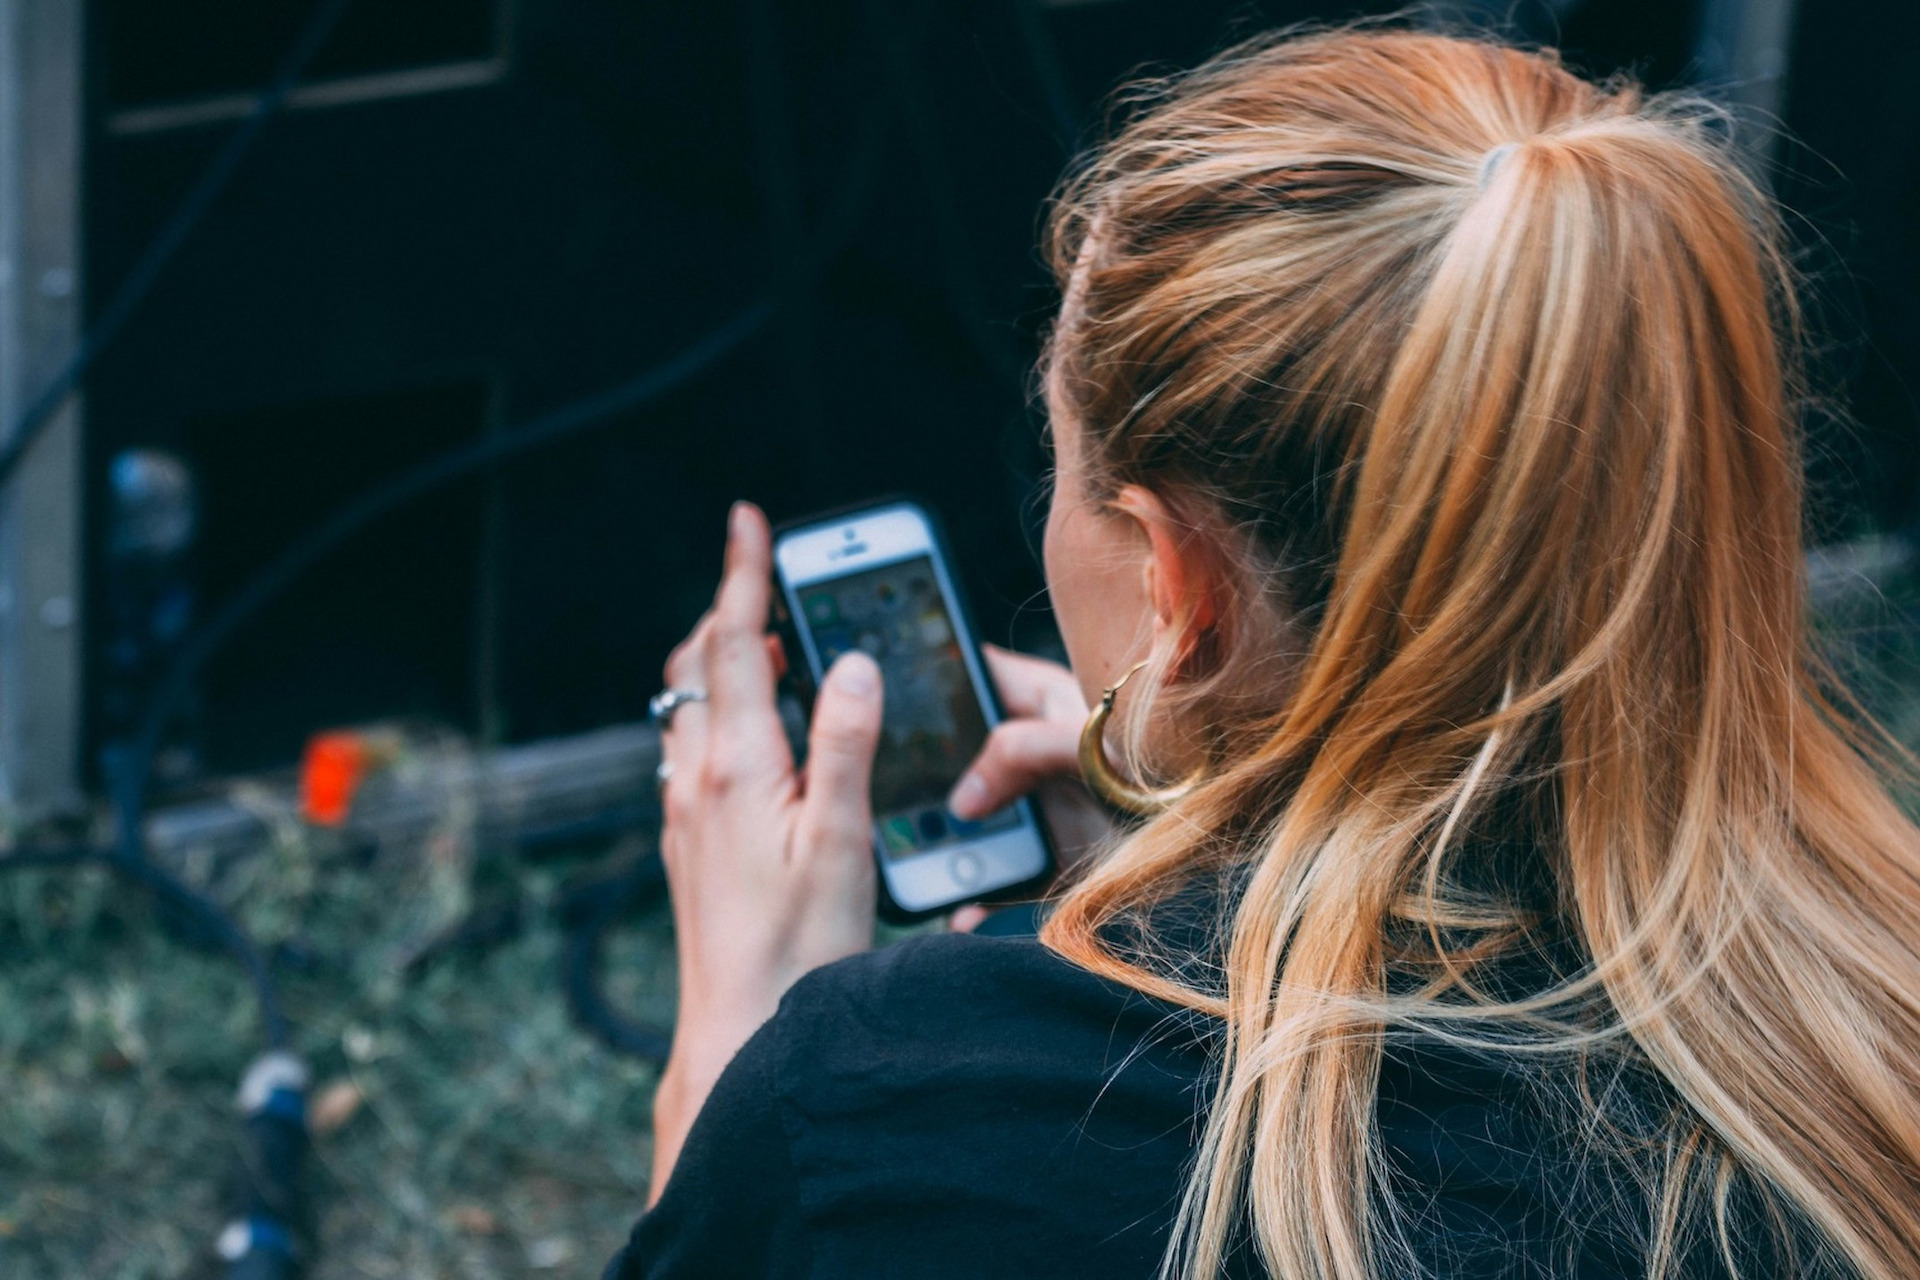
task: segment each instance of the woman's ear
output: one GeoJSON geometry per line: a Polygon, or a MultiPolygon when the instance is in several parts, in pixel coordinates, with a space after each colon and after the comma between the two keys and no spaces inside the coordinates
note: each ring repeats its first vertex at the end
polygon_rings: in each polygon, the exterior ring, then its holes
{"type": "Polygon", "coordinates": [[[1143,568],[1146,591],[1154,610],[1153,628],[1155,644],[1171,643],[1181,663],[1193,652],[1202,634],[1214,627],[1220,616],[1225,586],[1214,549],[1201,531],[1182,519],[1155,493],[1139,485],[1126,485],[1116,494],[1113,505],[1137,521],[1149,545],[1143,568]]]}

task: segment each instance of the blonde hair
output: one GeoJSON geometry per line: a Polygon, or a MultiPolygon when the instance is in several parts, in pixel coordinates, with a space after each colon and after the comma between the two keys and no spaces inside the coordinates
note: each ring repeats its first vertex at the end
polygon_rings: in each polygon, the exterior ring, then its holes
{"type": "Polygon", "coordinates": [[[1090,866],[1044,925],[1043,941],[1081,966],[1225,1019],[1220,1078],[1165,1270],[1211,1277],[1247,1233],[1269,1271],[1296,1280],[1363,1278],[1403,1248],[1372,1126],[1384,1042],[1393,1027],[1532,1051],[1622,1055],[1666,1088],[1644,1249],[1653,1275],[1689,1256],[1688,1222],[1705,1222],[1730,1265],[1739,1251],[1728,1206],[1746,1190],[1810,1232],[1813,1251],[1872,1280],[1920,1276],[1920,834],[1890,796],[1870,739],[1810,651],[1804,621],[1792,283],[1769,202],[1738,165],[1711,108],[1576,78],[1551,55],[1481,40],[1371,27],[1260,40],[1135,95],[1133,117],[1062,189],[1049,224],[1050,253],[1067,296],[1049,356],[1097,493],[1140,482],[1212,533],[1246,588],[1203,652],[1196,693],[1139,700],[1137,712],[1211,762],[1207,783],[1090,866]],[[1217,983],[1154,956],[1152,913],[1201,868],[1233,868],[1217,983]],[[1484,963],[1526,945],[1546,914],[1571,937],[1583,966],[1549,992],[1502,1000],[1483,986],[1484,963]],[[1519,829],[1545,897],[1487,890],[1471,874],[1485,834],[1519,829]],[[1276,654],[1279,620],[1291,618],[1298,654],[1276,654]]]}

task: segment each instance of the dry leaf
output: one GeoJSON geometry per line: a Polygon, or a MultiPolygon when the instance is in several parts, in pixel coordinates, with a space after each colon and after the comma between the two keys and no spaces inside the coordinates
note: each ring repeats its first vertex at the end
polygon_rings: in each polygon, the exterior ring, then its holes
{"type": "Polygon", "coordinates": [[[363,1095],[358,1085],[350,1079],[338,1079],[321,1089],[315,1096],[309,1108],[309,1130],[315,1137],[323,1137],[339,1129],[349,1121],[362,1105],[363,1095]]]}
{"type": "Polygon", "coordinates": [[[498,1234],[500,1227],[499,1221],[492,1212],[481,1206],[473,1204],[461,1204],[452,1207],[448,1212],[448,1217],[455,1228],[465,1234],[477,1236],[490,1236],[498,1234]]]}

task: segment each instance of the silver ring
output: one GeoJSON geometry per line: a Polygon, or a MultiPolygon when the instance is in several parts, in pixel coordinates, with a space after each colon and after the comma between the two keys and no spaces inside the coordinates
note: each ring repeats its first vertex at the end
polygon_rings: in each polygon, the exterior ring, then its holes
{"type": "Polygon", "coordinates": [[[708,695],[707,690],[698,688],[667,688],[650,698],[649,710],[652,720],[663,728],[669,728],[674,714],[684,704],[707,701],[708,695]]]}
{"type": "Polygon", "coordinates": [[[657,764],[654,772],[657,790],[663,792],[667,784],[673,775],[673,763],[669,760],[663,759],[657,764]]]}

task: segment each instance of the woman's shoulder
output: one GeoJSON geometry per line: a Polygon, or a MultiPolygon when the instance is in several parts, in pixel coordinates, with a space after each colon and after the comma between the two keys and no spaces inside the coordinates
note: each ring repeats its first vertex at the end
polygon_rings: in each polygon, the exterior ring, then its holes
{"type": "Polygon", "coordinates": [[[1042,1013],[1055,1016],[1074,1007],[1103,1013],[1126,1007],[1158,1003],[1069,962],[1030,935],[983,936],[967,933],[937,933],[916,936],[818,968],[801,979],[789,992],[781,1008],[796,1015],[825,1010],[842,1017],[858,1012],[876,1020],[876,1029],[898,1031],[980,1017],[1021,1017],[1042,1013]]]}
{"type": "Polygon", "coordinates": [[[795,1171],[816,1274],[905,1275],[1148,1275],[1164,1248],[1183,1169],[1204,1121],[1206,1060],[1181,1014],[1073,966],[1032,939],[942,935],[912,939],[817,970],[796,984],[760,1037],[791,1168],[795,1171]]]}
{"type": "Polygon", "coordinates": [[[1211,1028],[1204,1019],[1087,972],[1047,948],[1035,938],[938,934],[915,937],[817,969],[796,983],[783,1001],[772,1028],[786,1088],[800,1090],[846,1075],[870,1087],[878,1078],[911,1088],[927,1075],[938,1075],[950,1091],[973,1079],[989,1087],[1036,1074],[1078,1074],[1096,1086],[1131,1057],[1151,1058],[1184,1099],[1207,1060],[1204,1039],[1211,1028]]]}

